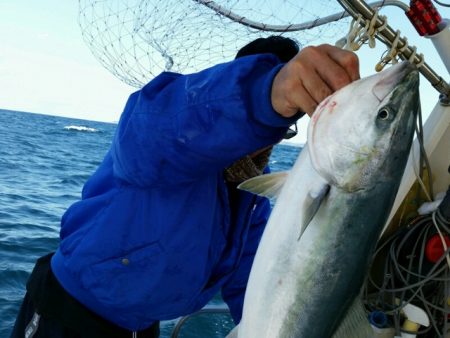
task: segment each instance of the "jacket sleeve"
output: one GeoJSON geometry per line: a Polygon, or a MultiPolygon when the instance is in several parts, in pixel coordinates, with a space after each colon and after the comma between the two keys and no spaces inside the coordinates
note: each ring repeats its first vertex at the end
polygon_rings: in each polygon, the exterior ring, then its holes
{"type": "Polygon", "coordinates": [[[142,186],[164,186],[194,181],[203,175],[221,170],[239,158],[256,150],[279,141],[287,129],[299,117],[285,118],[273,111],[270,97],[273,78],[281,67],[280,61],[273,55],[266,54],[244,57],[231,62],[218,65],[195,74],[183,75],[172,73],[162,73],[139,91],[130,96],[116,131],[111,150],[114,163],[114,172],[115,176],[131,184],[142,186]]]}
{"type": "Polygon", "coordinates": [[[263,197],[258,197],[257,206],[252,215],[252,222],[250,226],[243,254],[237,268],[229,280],[224,285],[222,288],[222,297],[228,306],[232,317],[236,325],[241,321],[245,292],[252,264],[262,235],[265,227],[270,215],[271,209],[270,203],[268,199],[263,197]]]}

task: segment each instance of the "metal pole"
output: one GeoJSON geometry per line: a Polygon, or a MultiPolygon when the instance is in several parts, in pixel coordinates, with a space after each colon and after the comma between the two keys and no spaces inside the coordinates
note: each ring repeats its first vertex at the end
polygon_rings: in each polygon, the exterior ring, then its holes
{"type": "Polygon", "coordinates": [[[182,327],[186,322],[187,321],[193,317],[204,314],[229,314],[230,312],[227,306],[214,306],[208,305],[208,306],[192,314],[183,317],[178,321],[173,330],[171,336],[171,338],[178,338],[180,332],[182,327]]]}
{"type": "MultiPolygon", "coordinates": [[[[373,8],[388,6],[396,6],[406,11],[410,8],[404,3],[398,0],[384,0],[375,2],[368,4],[362,0],[337,0],[346,11],[300,24],[280,25],[270,25],[248,19],[233,12],[227,8],[219,5],[212,0],[192,0],[198,3],[205,6],[237,23],[259,30],[273,32],[289,32],[305,30],[320,26],[335,21],[337,21],[350,15],[356,18],[360,14],[367,20],[371,20],[374,14],[373,8]]],[[[447,97],[450,97],[450,87],[443,78],[438,75],[426,62],[418,69],[422,74],[432,85],[436,90],[447,97]]],[[[389,47],[391,47],[396,36],[396,32],[388,25],[387,27],[378,33],[382,36],[377,38],[389,47]]],[[[408,46],[403,52],[399,53],[400,59],[409,60],[414,52],[412,48],[408,46]]],[[[400,38],[398,44],[399,49],[406,44],[405,38],[400,38]]],[[[380,27],[383,23],[379,17],[377,20],[376,27],[380,27]]],[[[419,56],[415,54],[414,62],[418,63],[421,61],[419,56]]]]}
{"type": "MultiPolygon", "coordinates": [[[[211,0],[192,0],[211,9],[215,12],[226,17],[235,22],[254,29],[271,32],[292,32],[306,30],[340,20],[344,18],[351,15],[345,11],[314,20],[299,24],[279,25],[273,25],[257,22],[233,12],[226,7],[222,6],[211,0]]],[[[369,4],[371,7],[376,8],[386,6],[396,6],[405,11],[409,10],[409,6],[398,0],[381,0],[369,4]]]]}
{"type": "MultiPolygon", "coordinates": [[[[348,11],[355,19],[360,14],[367,20],[371,20],[375,14],[373,10],[364,0],[337,0],[347,12],[348,11]]],[[[438,75],[428,64],[424,63],[419,69],[422,74],[440,93],[449,97],[450,95],[450,87],[443,78],[438,75]]],[[[378,33],[383,37],[382,41],[390,47],[391,47],[396,36],[396,33],[389,25],[378,33]]],[[[414,52],[412,48],[408,46],[409,47],[399,54],[401,58],[405,60],[409,59],[414,52]]],[[[398,47],[401,48],[406,44],[404,37],[399,39],[398,47]]],[[[376,27],[380,27],[383,23],[381,19],[377,18],[376,27]]],[[[421,60],[417,54],[414,58],[414,62],[418,64],[421,60]]]]}

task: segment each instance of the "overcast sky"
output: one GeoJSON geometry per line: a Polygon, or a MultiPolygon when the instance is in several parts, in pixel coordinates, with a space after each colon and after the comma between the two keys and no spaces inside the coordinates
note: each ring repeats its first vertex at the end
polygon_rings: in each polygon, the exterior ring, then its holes
{"type": "Polygon", "coordinates": [[[78,1],[41,0],[37,1],[10,0],[10,1],[0,0],[0,108],[103,121],[117,121],[128,95],[135,89],[121,82],[100,65],[83,41],[77,21],[78,1]]]}
{"type": "MultiPolygon", "coordinates": [[[[0,108],[110,122],[117,121],[128,96],[136,89],[125,84],[109,73],[93,56],[83,41],[77,21],[78,11],[78,1],[37,0],[0,0],[0,108]]],[[[427,51],[426,57],[428,62],[441,72],[441,76],[448,80],[449,76],[435,54],[427,53],[434,48],[426,38],[417,43],[418,39],[414,30],[409,29],[410,40],[417,44],[419,51],[427,51]]],[[[374,51],[365,46],[359,53],[362,76],[374,74],[373,67],[385,48],[380,46],[374,51]]],[[[423,110],[428,111],[433,107],[438,95],[427,84],[422,91],[423,110]]],[[[307,123],[306,118],[300,125],[301,135],[293,140],[302,144],[305,140],[305,130],[307,123]]],[[[450,17],[450,10],[438,7],[444,17],[450,17]]],[[[403,13],[398,9],[393,9],[396,21],[403,13]]],[[[407,24],[407,20],[401,17],[401,22],[407,24]]],[[[326,41],[331,44],[335,41],[326,41]]],[[[422,77],[422,83],[426,82],[422,77]]]]}

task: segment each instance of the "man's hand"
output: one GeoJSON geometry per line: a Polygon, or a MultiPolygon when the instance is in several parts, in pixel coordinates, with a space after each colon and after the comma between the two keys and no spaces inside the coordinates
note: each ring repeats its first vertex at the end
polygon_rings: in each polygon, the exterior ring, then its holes
{"type": "Polygon", "coordinates": [[[278,72],[273,81],[271,96],[273,109],[281,115],[286,117],[290,117],[294,115],[299,111],[304,112],[311,116],[318,104],[325,98],[334,92],[355,80],[359,79],[359,63],[356,54],[325,44],[316,47],[310,46],[303,49],[278,72]]]}

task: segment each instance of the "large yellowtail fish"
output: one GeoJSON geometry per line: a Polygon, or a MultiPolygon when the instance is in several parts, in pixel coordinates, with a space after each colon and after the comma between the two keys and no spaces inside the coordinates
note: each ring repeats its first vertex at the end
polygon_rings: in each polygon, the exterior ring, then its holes
{"type": "Polygon", "coordinates": [[[331,95],[318,106],[309,123],[307,143],[289,174],[272,174],[260,176],[243,183],[241,188],[268,196],[278,196],[275,206],[262,238],[252,268],[245,297],[242,321],[230,336],[242,338],[306,338],[351,337],[364,338],[373,336],[361,304],[360,291],[370,263],[373,251],[393,204],[406,163],[414,134],[416,116],[419,108],[418,73],[414,66],[405,61],[373,76],[356,81],[331,95]]]}

